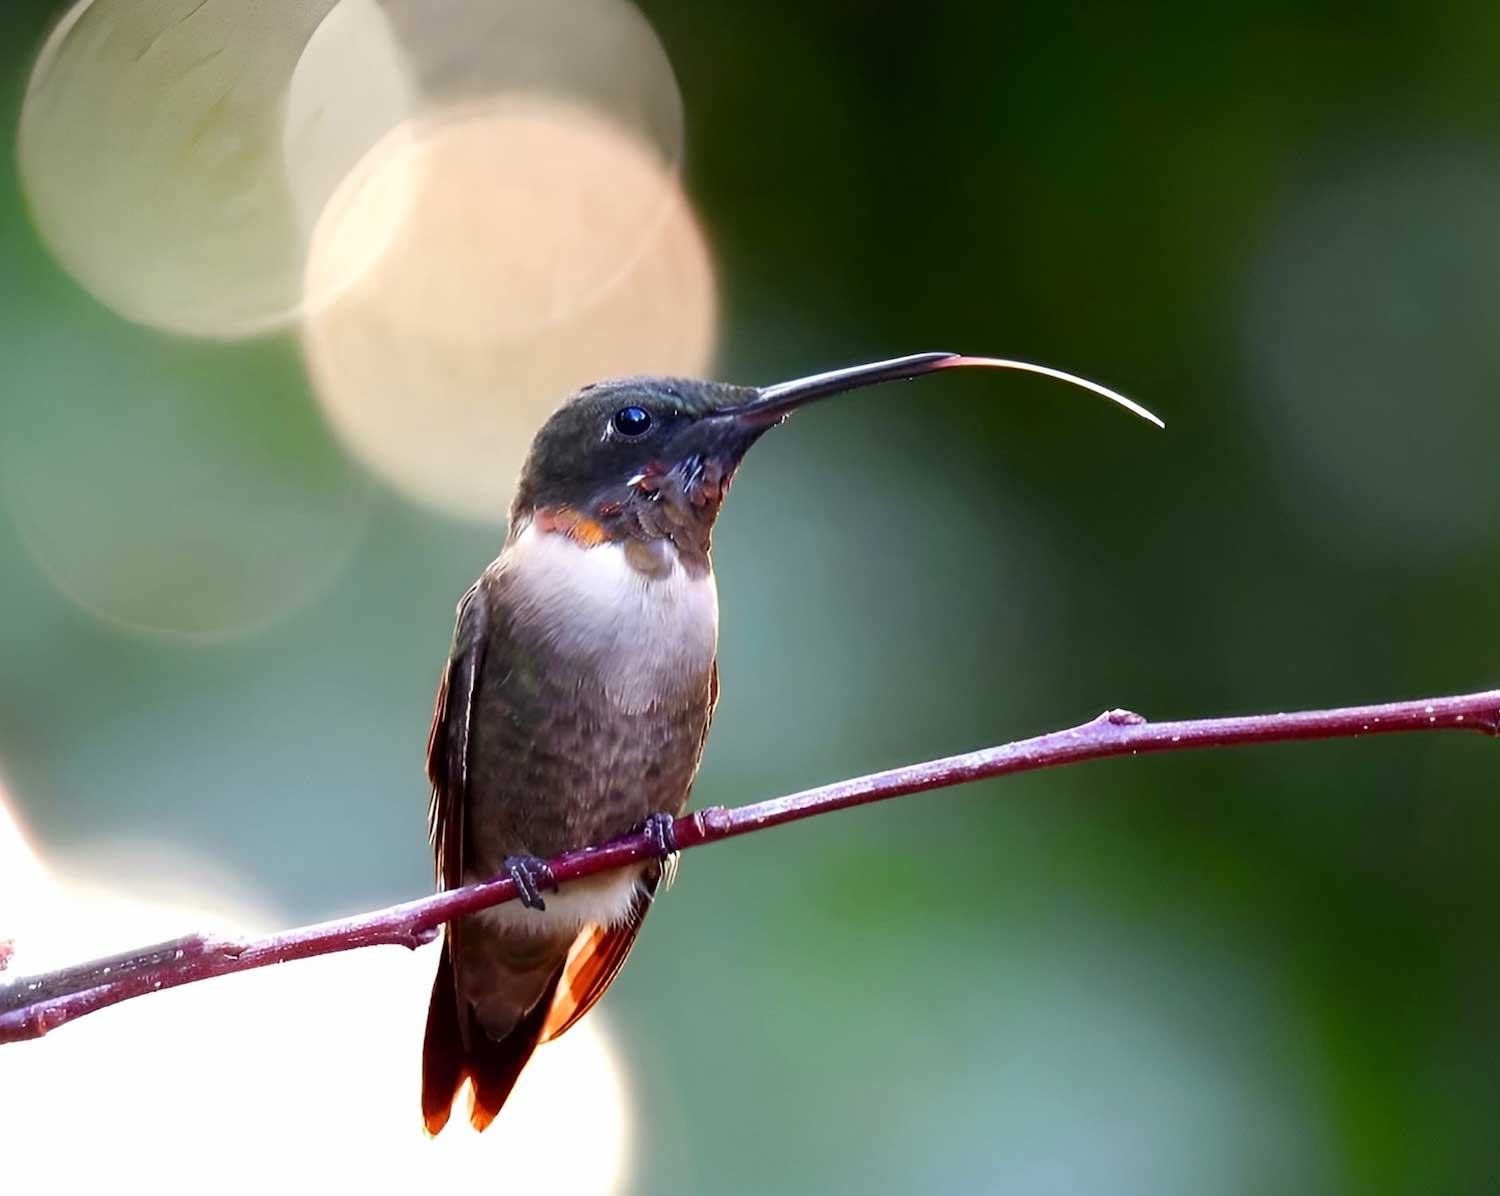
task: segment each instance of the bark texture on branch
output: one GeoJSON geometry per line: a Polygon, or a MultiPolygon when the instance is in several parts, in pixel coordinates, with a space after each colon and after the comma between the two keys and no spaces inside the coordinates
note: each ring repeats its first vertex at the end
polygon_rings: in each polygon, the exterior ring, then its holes
{"type": "MultiPolygon", "coordinates": [[[[1469,730],[1500,735],[1500,689],[1475,694],[1327,710],[1155,723],[1126,710],[1112,710],[1078,726],[1012,743],[847,780],[733,809],[714,807],[677,818],[674,831],[679,851],[837,810],[972,781],[1108,757],[1199,748],[1435,730],[1469,730]]],[[[0,1044],[39,1037],[69,1021],[133,997],[217,976],[314,956],[382,944],[414,948],[433,940],[447,921],[516,898],[516,888],[507,876],[356,916],[294,929],[264,938],[244,939],[194,935],[40,975],[18,976],[0,984],[0,1044]]],[[[550,861],[558,881],[564,882],[648,858],[656,849],[646,834],[571,852],[550,861]]],[[[0,939],[0,969],[9,956],[8,943],[0,939]]]]}

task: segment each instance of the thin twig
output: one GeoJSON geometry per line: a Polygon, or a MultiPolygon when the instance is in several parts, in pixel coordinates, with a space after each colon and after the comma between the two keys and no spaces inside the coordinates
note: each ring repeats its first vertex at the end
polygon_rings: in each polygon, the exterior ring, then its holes
{"type": "MultiPolygon", "coordinates": [[[[731,810],[716,806],[675,820],[676,844],[683,850],[837,810],[971,781],[1107,757],[1198,748],[1458,728],[1500,735],[1500,689],[1482,693],[1361,707],[1231,718],[1152,723],[1129,711],[1113,710],[1076,727],[996,747],[847,780],[731,810]]],[[[129,998],[233,972],[378,944],[396,944],[413,948],[431,941],[445,922],[516,898],[516,888],[510,878],[498,878],[346,919],[316,924],[256,940],[195,935],[42,975],[17,977],[0,985],[0,1043],[36,1038],[71,1020],[129,998]]],[[[637,834],[602,845],[573,851],[550,862],[557,879],[564,882],[649,858],[656,850],[647,835],[637,834]]]]}

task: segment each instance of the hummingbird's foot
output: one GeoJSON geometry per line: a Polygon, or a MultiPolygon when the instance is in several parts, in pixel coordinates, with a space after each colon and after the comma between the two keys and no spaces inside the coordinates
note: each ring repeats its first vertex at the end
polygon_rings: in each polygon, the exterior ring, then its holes
{"type": "Polygon", "coordinates": [[[665,861],[675,855],[678,849],[675,834],[675,817],[669,813],[659,812],[648,816],[642,827],[642,832],[651,842],[659,858],[665,861]]]}
{"type": "Polygon", "coordinates": [[[519,900],[525,908],[543,912],[546,907],[540,890],[544,886],[556,892],[559,886],[550,866],[543,859],[528,855],[507,856],[504,862],[507,873],[517,888],[519,900]]]}

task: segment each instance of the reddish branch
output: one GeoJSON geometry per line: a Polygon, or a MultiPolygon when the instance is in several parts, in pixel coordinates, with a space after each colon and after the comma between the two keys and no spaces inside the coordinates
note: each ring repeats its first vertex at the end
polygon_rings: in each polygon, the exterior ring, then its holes
{"type": "MultiPolygon", "coordinates": [[[[1076,727],[1000,746],[844,781],[730,810],[718,806],[678,818],[674,831],[681,850],[846,808],[977,780],[1106,757],[1258,743],[1444,729],[1465,729],[1500,735],[1500,690],[1470,695],[1329,710],[1151,724],[1131,711],[1114,710],[1076,727]]],[[[446,921],[514,899],[517,890],[508,878],[500,878],[349,918],[296,929],[258,940],[195,935],[42,975],[18,977],[0,985],[0,1043],[36,1038],[71,1020],[132,997],[220,975],[313,956],[380,944],[416,947],[432,940],[446,921]]],[[[645,835],[634,836],[568,853],[550,862],[558,881],[566,881],[648,858],[654,848],[645,835]]]]}

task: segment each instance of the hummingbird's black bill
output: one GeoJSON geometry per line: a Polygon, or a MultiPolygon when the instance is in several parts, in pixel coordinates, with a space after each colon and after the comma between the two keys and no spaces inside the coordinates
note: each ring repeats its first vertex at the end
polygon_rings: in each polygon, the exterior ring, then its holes
{"type": "Polygon", "coordinates": [[[1151,412],[1128,398],[1090,380],[1049,367],[1022,361],[930,352],[835,370],[761,388],[750,401],[720,412],[760,426],[776,422],[792,411],[810,401],[881,383],[912,378],[944,369],[978,367],[1006,369],[1042,375],[1086,389],[1119,405],[1151,423],[1164,428],[1163,422],[1151,412]]]}

